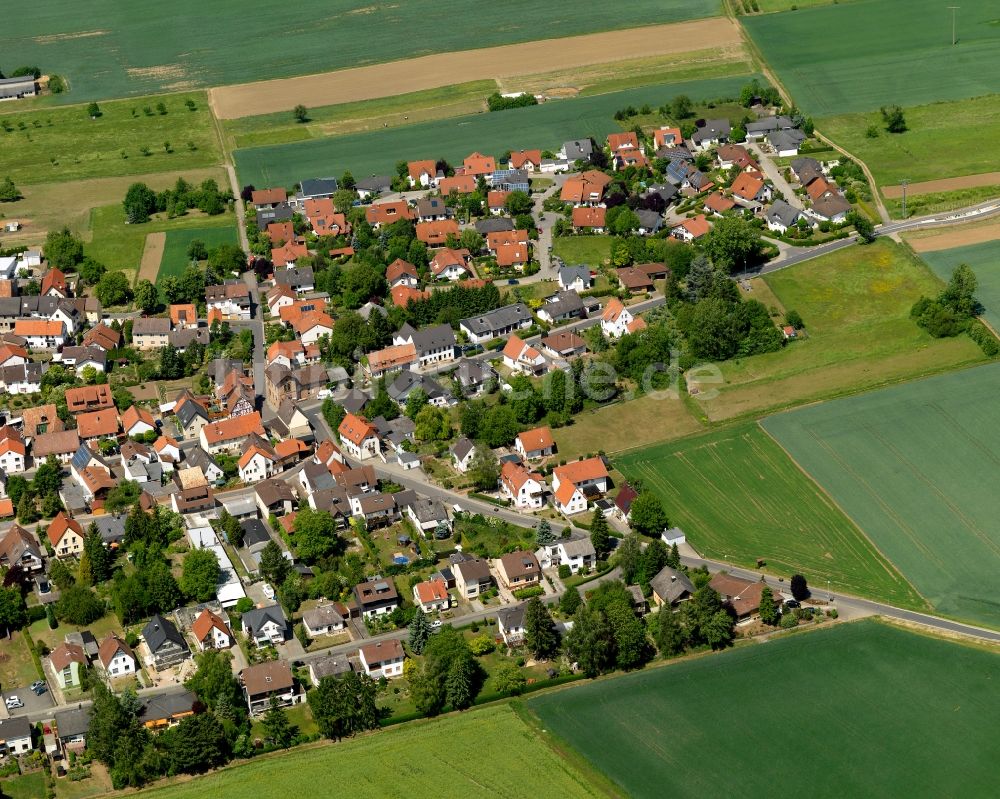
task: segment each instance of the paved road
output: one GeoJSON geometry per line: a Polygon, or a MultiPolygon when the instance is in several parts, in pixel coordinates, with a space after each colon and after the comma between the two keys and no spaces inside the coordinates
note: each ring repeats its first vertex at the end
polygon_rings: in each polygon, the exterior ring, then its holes
{"type": "Polygon", "coordinates": [[[758,160],[767,179],[771,180],[775,187],[784,197],[785,201],[797,209],[802,211],[802,202],[784,176],[783,171],[772,159],[770,155],[763,152],[759,145],[747,141],[743,146],[758,160]]]}
{"type": "Polygon", "coordinates": [[[264,377],[265,361],[264,343],[265,339],[263,316],[264,318],[264,309],[261,302],[260,291],[256,275],[252,270],[244,273],[243,278],[248,287],[253,305],[252,312],[253,316],[249,322],[232,322],[232,328],[237,329],[248,327],[253,332],[254,340],[254,346],[252,358],[252,365],[255,393],[262,398],[266,397],[266,390],[264,377]]]}

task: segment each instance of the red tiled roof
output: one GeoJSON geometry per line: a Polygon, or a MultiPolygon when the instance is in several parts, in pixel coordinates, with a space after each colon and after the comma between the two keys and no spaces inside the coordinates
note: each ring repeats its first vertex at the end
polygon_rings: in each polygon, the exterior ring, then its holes
{"type": "Polygon", "coordinates": [[[520,442],[525,452],[538,451],[554,447],[554,440],[549,426],[542,426],[518,434],[517,438],[520,442]]]}
{"type": "Polygon", "coordinates": [[[254,412],[208,424],[202,428],[207,442],[213,444],[223,441],[227,441],[245,437],[251,434],[266,436],[259,412],[254,412]]]}
{"type": "Polygon", "coordinates": [[[338,434],[342,440],[346,440],[360,447],[364,440],[377,433],[376,428],[363,417],[353,414],[347,413],[338,428],[338,434]]]}

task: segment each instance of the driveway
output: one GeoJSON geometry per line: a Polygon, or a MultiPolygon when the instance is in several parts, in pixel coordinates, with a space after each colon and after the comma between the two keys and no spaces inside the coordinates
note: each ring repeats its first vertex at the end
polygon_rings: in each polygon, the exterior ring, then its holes
{"type": "Polygon", "coordinates": [[[55,703],[52,693],[48,690],[39,696],[35,695],[27,685],[3,691],[3,697],[5,701],[0,713],[6,713],[7,717],[25,715],[41,712],[53,707],[55,703]],[[24,703],[24,707],[7,710],[6,705],[6,698],[16,695],[24,703]]]}
{"type": "Polygon", "coordinates": [[[759,162],[767,179],[773,183],[775,189],[783,194],[785,201],[801,211],[803,207],[801,198],[796,196],[793,188],[785,178],[780,167],[774,163],[769,154],[765,154],[758,145],[748,142],[743,145],[759,162]]]}

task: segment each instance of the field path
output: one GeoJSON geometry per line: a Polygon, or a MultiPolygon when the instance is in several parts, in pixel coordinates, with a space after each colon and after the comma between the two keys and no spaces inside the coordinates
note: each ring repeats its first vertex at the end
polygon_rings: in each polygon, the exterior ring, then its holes
{"type": "Polygon", "coordinates": [[[136,281],[143,279],[148,280],[155,285],[163,254],[166,240],[166,233],[161,231],[147,234],[139,270],[137,274],[136,281]]]}
{"type": "Polygon", "coordinates": [[[305,76],[213,88],[209,91],[213,107],[219,120],[292,110],[298,104],[314,107],[391,96],[482,79],[506,78],[588,66],[598,61],[609,62],[700,50],[741,43],[741,33],[735,22],[725,16],[707,19],[480,49],[445,53],[381,64],[305,76]]]}
{"type": "MultiPolygon", "coordinates": [[[[953,191],[976,187],[1000,185],[1000,172],[992,172],[919,182],[915,182],[907,184],[907,195],[915,195],[953,191]]],[[[902,197],[902,186],[898,185],[883,186],[884,195],[890,199],[898,199],[902,197]]]]}

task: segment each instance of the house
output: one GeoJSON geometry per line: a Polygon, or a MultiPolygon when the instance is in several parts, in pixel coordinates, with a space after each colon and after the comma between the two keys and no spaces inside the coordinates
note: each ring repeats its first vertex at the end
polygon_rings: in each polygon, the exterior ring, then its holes
{"type": "Polygon", "coordinates": [[[429,265],[433,277],[454,281],[462,280],[470,274],[466,259],[467,251],[444,247],[436,252],[429,265]]]}
{"type": "Polygon", "coordinates": [[[559,156],[570,162],[583,161],[590,161],[593,153],[593,142],[589,139],[573,140],[565,142],[559,152],[559,156]]]}
{"type": "MultiPolygon", "coordinates": [[[[312,267],[296,267],[293,262],[282,264],[273,259],[276,266],[283,267],[275,270],[274,275],[274,282],[276,286],[285,286],[291,291],[297,293],[307,293],[315,290],[315,279],[312,267]]],[[[304,257],[307,253],[302,250],[295,253],[298,257],[304,257]]]]}
{"type": "Polygon", "coordinates": [[[399,220],[409,220],[413,219],[414,214],[405,200],[392,201],[372,204],[366,210],[366,221],[377,230],[384,225],[390,225],[399,220]]]}
{"type": "Polygon", "coordinates": [[[153,444],[153,449],[156,454],[157,458],[165,472],[173,471],[174,465],[180,462],[181,458],[181,452],[177,441],[170,436],[160,435],[153,444]]]}
{"type": "Polygon", "coordinates": [[[98,658],[110,679],[137,673],[137,661],[133,652],[126,643],[113,633],[109,633],[100,643],[98,658]]]}
{"type": "Polygon", "coordinates": [[[106,372],[107,362],[107,353],[99,347],[68,346],[54,355],[52,360],[72,369],[78,377],[83,377],[84,371],[89,367],[101,373],[106,372]]]}
{"type": "Polygon", "coordinates": [[[746,148],[738,144],[724,144],[717,149],[716,160],[719,166],[724,169],[730,169],[735,166],[742,172],[761,172],[760,166],[751,156],[746,148]]]}
{"type": "Polygon", "coordinates": [[[410,302],[419,302],[430,298],[430,291],[426,290],[422,291],[405,285],[398,285],[390,290],[390,295],[393,305],[405,309],[410,302]]]}
{"type": "Polygon", "coordinates": [[[6,426],[0,434],[0,471],[7,475],[14,474],[19,474],[25,471],[26,451],[25,443],[12,427],[6,426]]]}
{"type": "Polygon", "coordinates": [[[789,229],[795,226],[802,217],[802,215],[800,211],[783,200],[775,200],[765,213],[765,220],[769,230],[783,234],[789,229]]]}
{"type": "Polygon", "coordinates": [[[438,188],[442,197],[447,197],[453,194],[470,194],[476,191],[477,185],[475,177],[468,175],[458,175],[451,177],[445,177],[438,182],[438,188]]]}
{"type": "Polygon", "coordinates": [[[176,726],[184,719],[194,715],[199,698],[191,691],[185,690],[175,693],[156,693],[144,696],[140,700],[141,706],[138,715],[146,729],[154,732],[176,726]]]}
{"type": "Polygon", "coordinates": [[[475,152],[465,158],[463,162],[464,174],[476,177],[482,176],[488,178],[496,171],[496,160],[491,156],[485,156],[479,152],[475,152]]]}
{"type": "Polygon", "coordinates": [[[242,614],[242,630],[255,643],[258,648],[281,643],[286,639],[288,623],[283,611],[278,604],[254,608],[242,614]]]}
{"type": "Polygon", "coordinates": [[[280,187],[252,191],[251,196],[251,203],[256,210],[272,208],[287,202],[287,193],[285,189],[280,187]]]}
{"type": "Polygon", "coordinates": [[[82,646],[72,643],[64,642],[53,649],[49,655],[49,664],[59,686],[64,689],[72,687],[80,687],[82,680],[82,672],[87,668],[87,657],[82,646]]]}
{"type": "Polygon", "coordinates": [[[800,157],[792,160],[790,164],[790,168],[802,186],[807,187],[815,180],[824,178],[824,172],[820,162],[810,157],[800,157]]]}
{"type": "Polygon", "coordinates": [[[542,568],[558,568],[564,565],[568,566],[571,572],[575,574],[588,571],[596,566],[596,551],[590,539],[589,535],[578,533],[572,535],[568,538],[560,538],[549,544],[543,545],[535,553],[537,560],[542,568]]]}
{"type": "Polygon", "coordinates": [[[391,288],[401,285],[408,286],[415,289],[419,284],[419,273],[416,267],[412,264],[400,258],[396,258],[387,268],[386,273],[386,280],[391,288]]]}
{"type": "Polygon", "coordinates": [[[745,127],[747,139],[751,141],[758,141],[764,138],[768,133],[779,130],[786,130],[796,127],[793,121],[788,115],[770,115],[747,123],[745,127]]]}
{"type": "Polygon", "coordinates": [[[450,607],[450,596],[443,580],[439,578],[420,582],[413,586],[414,603],[418,605],[424,613],[431,613],[443,611],[450,607]]]}
{"type": "Polygon", "coordinates": [[[620,300],[613,298],[606,303],[601,316],[601,327],[603,334],[610,338],[618,338],[631,332],[631,328],[636,319],[620,300]]]}
{"type": "Polygon", "coordinates": [[[575,206],[588,205],[598,205],[603,201],[604,193],[607,187],[611,182],[611,177],[597,170],[588,170],[577,175],[569,177],[564,183],[560,192],[560,198],[563,203],[570,203],[575,206]]]}
{"type": "MultiPolygon", "coordinates": [[[[202,469],[192,465],[187,468],[174,471],[172,477],[177,490],[170,494],[172,510],[177,513],[189,513],[215,509],[215,503],[214,494],[202,469]]],[[[187,460],[191,463],[191,453],[190,452],[187,460]]]]}
{"type": "Polygon", "coordinates": [[[80,439],[77,430],[67,430],[40,434],[32,441],[32,456],[37,461],[44,460],[51,454],[62,464],[68,464],[80,446],[80,439]]]}
{"type": "Polygon", "coordinates": [[[514,448],[525,459],[535,459],[552,455],[555,451],[555,444],[550,427],[542,426],[519,433],[515,439],[514,448]]]}
{"type": "Polygon", "coordinates": [[[158,671],[174,666],[186,659],[190,656],[190,651],[184,638],[173,623],[159,614],[154,614],[142,630],[142,637],[149,651],[153,664],[158,671]]]}
{"type": "Polygon", "coordinates": [[[647,273],[634,267],[621,267],[616,270],[616,274],[621,287],[631,294],[645,293],[654,291],[654,281],[647,273]]]}
{"type": "Polygon", "coordinates": [[[42,378],[48,367],[48,363],[39,363],[30,362],[22,364],[0,368],[0,390],[5,390],[9,394],[37,394],[41,389],[42,378]]]}
{"type": "Polygon", "coordinates": [[[18,568],[24,573],[29,574],[39,572],[44,568],[43,551],[39,543],[33,535],[19,525],[14,523],[0,536],[0,565],[7,569],[18,568]]]}
{"type": "Polygon", "coordinates": [[[511,501],[516,508],[522,508],[536,509],[544,506],[545,485],[543,476],[529,471],[526,467],[513,461],[508,461],[503,464],[499,478],[501,496],[511,501]]]}
{"type": "Polygon", "coordinates": [[[363,582],[355,586],[353,593],[355,601],[363,618],[372,619],[391,612],[401,605],[399,596],[391,579],[376,579],[363,582]]]}
{"type": "Polygon", "coordinates": [[[572,212],[572,225],[577,230],[586,230],[590,232],[599,234],[604,232],[606,221],[606,215],[607,209],[602,207],[576,206],[572,212]]]}
{"type": "Polygon", "coordinates": [[[326,197],[305,198],[304,203],[304,214],[309,221],[315,234],[320,237],[329,236],[350,235],[351,227],[344,213],[337,212],[331,197],[326,197]]]}
{"type": "Polygon", "coordinates": [[[329,635],[346,630],[345,608],[334,603],[320,605],[303,613],[302,620],[306,633],[311,637],[316,637],[320,635],[329,635]]]}
{"type": "Polygon", "coordinates": [[[542,304],[536,311],[541,319],[552,324],[584,316],[585,312],[584,303],[577,292],[569,290],[558,292],[545,298],[542,304]]]}
{"type": "Polygon", "coordinates": [[[703,151],[727,141],[731,130],[730,122],[725,119],[710,119],[705,121],[704,125],[696,130],[691,139],[696,149],[703,151]]]}
{"type": "Polygon", "coordinates": [[[714,191],[705,198],[704,203],[705,210],[711,212],[713,216],[722,216],[728,211],[732,210],[737,204],[730,198],[725,196],[719,191],[714,191]]]}
{"type": "Polygon", "coordinates": [[[80,523],[68,517],[64,511],[60,511],[49,525],[46,531],[49,542],[58,558],[76,556],[82,553],[84,533],[80,523]]]}
{"type": "Polygon", "coordinates": [[[497,246],[496,253],[497,266],[502,269],[509,269],[513,268],[516,272],[522,272],[530,260],[530,248],[526,245],[511,243],[504,243],[497,246]]]}
{"type": "Polygon", "coordinates": [[[416,238],[430,247],[441,247],[446,246],[449,236],[459,237],[460,231],[458,224],[452,219],[440,221],[415,223],[416,238]]]}
{"type": "Polygon", "coordinates": [[[575,333],[567,331],[559,331],[542,338],[540,342],[544,350],[550,355],[555,358],[572,359],[585,353],[587,349],[586,342],[575,333]]]}
{"type": "Polygon", "coordinates": [[[762,179],[753,174],[744,172],[738,176],[731,186],[732,195],[737,201],[746,204],[762,203],[770,199],[772,193],[770,187],[766,185],[762,179]]]}
{"type": "Polygon", "coordinates": [[[282,308],[290,307],[295,304],[297,297],[296,292],[288,285],[277,283],[268,290],[265,299],[270,315],[275,316],[279,315],[282,308]]]}
{"type": "Polygon", "coordinates": [[[663,126],[653,131],[654,146],[657,150],[663,148],[668,148],[683,145],[683,136],[679,128],[673,127],[663,126]]]}
{"type": "Polygon", "coordinates": [[[54,403],[50,403],[26,408],[21,411],[21,431],[25,441],[29,442],[38,435],[50,432],[56,432],[64,430],[64,424],[58,414],[57,407],[54,403]]]}
{"type": "Polygon", "coordinates": [[[586,511],[588,504],[587,498],[582,490],[570,482],[564,480],[559,486],[553,488],[553,503],[557,510],[567,516],[586,511]]]}
{"type": "Polygon", "coordinates": [[[185,437],[191,439],[200,439],[201,431],[209,422],[207,409],[202,403],[192,398],[188,398],[181,403],[176,404],[174,408],[175,417],[185,437]]]}
{"type": "Polygon", "coordinates": [[[259,482],[255,488],[256,503],[263,516],[267,517],[272,513],[281,516],[292,513],[296,499],[291,487],[280,479],[272,478],[259,482]]]}
{"type": "Polygon", "coordinates": [[[635,150],[639,149],[639,143],[637,135],[634,131],[628,131],[626,132],[612,133],[608,135],[607,140],[608,146],[612,154],[625,150],[635,150]]]}
{"type": "Polygon", "coordinates": [[[801,145],[806,139],[806,135],[800,130],[793,128],[789,129],[773,131],[766,134],[765,138],[769,147],[779,157],[788,157],[797,156],[801,145]]]}
{"type": "Polygon", "coordinates": [[[247,442],[238,463],[239,476],[242,483],[247,484],[252,484],[273,476],[280,471],[278,456],[273,447],[266,441],[258,436],[251,436],[247,442]]]}
{"type": "Polygon", "coordinates": [[[88,443],[92,443],[104,438],[116,438],[120,430],[120,419],[114,407],[110,409],[81,414],[77,415],[77,430],[81,440],[88,443]]]}
{"type": "Polygon", "coordinates": [[[520,337],[515,334],[510,337],[502,352],[504,365],[514,372],[529,375],[538,375],[544,373],[547,369],[547,364],[544,358],[538,350],[524,342],[520,337]]]}
{"type": "Polygon", "coordinates": [[[273,363],[265,369],[265,391],[268,404],[273,408],[278,408],[285,402],[298,402],[314,398],[329,384],[327,369],[318,364],[292,369],[279,363],[273,363]]]}
{"type": "Polygon", "coordinates": [[[811,208],[807,209],[806,213],[821,221],[826,221],[837,224],[845,222],[852,206],[847,200],[838,193],[832,192],[825,194],[813,202],[811,208]]]}
{"type": "Polygon", "coordinates": [[[460,320],[459,325],[471,342],[480,344],[509,334],[516,330],[531,326],[533,319],[531,312],[525,304],[519,302],[499,308],[481,315],[460,320]]]}
{"type": "Polygon", "coordinates": [[[645,169],[649,167],[649,162],[645,155],[640,150],[624,149],[613,153],[613,165],[615,170],[618,171],[632,167],[639,169],[645,169]]]}
{"type": "Polygon", "coordinates": [[[142,351],[156,350],[168,345],[168,336],[171,329],[171,323],[169,319],[156,317],[151,318],[141,317],[134,320],[132,334],[132,346],[142,351]]]}
{"type": "Polygon", "coordinates": [[[208,311],[216,310],[225,319],[229,318],[247,320],[251,319],[251,297],[249,287],[243,280],[238,281],[228,281],[222,284],[205,287],[205,298],[208,311]]]}
{"type": "Polygon", "coordinates": [[[467,599],[473,599],[489,589],[492,585],[492,575],[488,561],[478,558],[460,555],[462,559],[453,563],[452,569],[455,579],[456,588],[461,596],[467,599]]]}
{"type": "Polygon", "coordinates": [[[636,232],[640,235],[655,235],[662,228],[664,221],[663,216],[657,211],[639,208],[635,212],[639,222],[639,226],[636,232]]]}
{"type": "Polygon", "coordinates": [[[266,712],[270,708],[272,698],[276,700],[278,707],[289,707],[304,701],[304,695],[298,688],[288,663],[282,660],[276,660],[249,666],[240,672],[240,680],[251,716],[256,716],[266,712]]]}
{"type": "Polygon", "coordinates": [[[121,426],[127,436],[138,436],[157,431],[157,427],[156,423],[149,411],[136,405],[131,405],[121,416],[121,426]]]}
{"type": "Polygon", "coordinates": [[[699,214],[692,218],[686,219],[671,229],[671,235],[674,237],[684,241],[689,242],[699,239],[710,232],[711,228],[704,214],[699,214]]]}
{"type": "Polygon", "coordinates": [[[66,342],[67,333],[65,324],[60,321],[37,319],[17,319],[14,324],[14,334],[24,339],[29,348],[37,350],[51,350],[63,346],[66,342]]]}
{"type": "Polygon", "coordinates": [[[27,351],[22,347],[7,343],[0,345],[0,368],[11,366],[20,366],[29,362],[29,356],[27,351]]]}
{"type": "MultiPolygon", "coordinates": [[[[759,606],[762,592],[766,585],[763,580],[757,581],[746,580],[720,571],[713,576],[708,585],[718,592],[723,603],[731,608],[736,617],[738,625],[749,623],[758,617],[759,606]]],[[[774,592],[774,602],[780,607],[783,601],[780,593],[774,592]]]]}
{"type": "Polygon", "coordinates": [[[512,591],[518,590],[536,585],[541,581],[541,569],[538,561],[534,554],[526,550],[506,554],[494,561],[501,583],[507,588],[512,591]]]}
{"type": "Polygon", "coordinates": [[[478,394],[491,383],[495,384],[498,375],[486,361],[463,359],[456,370],[454,376],[461,386],[465,396],[472,396],[478,394]]]}
{"type": "Polygon", "coordinates": [[[517,647],[524,643],[526,630],[525,625],[525,613],[527,602],[504,607],[497,611],[497,628],[505,644],[509,647],[517,647]]]}
{"type": "Polygon", "coordinates": [[[110,409],[114,408],[114,401],[110,386],[106,384],[92,385],[75,388],[70,388],[65,391],[65,395],[68,411],[74,415],[86,412],[91,412],[110,409]]]}
{"type": "Polygon", "coordinates": [[[332,335],[334,325],[333,320],[329,315],[321,311],[314,310],[304,313],[292,322],[292,326],[304,346],[315,344],[324,336],[332,335]]]}
{"type": "Polygon", "coordinates": [[[392,345],[377,351],[367,353],[367,361],[364,365],[365,371],[368,377],[373,380],[398,371],[416,363],[417,359],[416,351],[412,343],[397,345],[392,345]]]}
{"type": "Polygon", "coordinates": [[[444,177],[444,173],[438,169],[436,162],[433,160],[421,160],[417,161],[412,161],[407,164],[408,178],[411,189],[418,186],[426,188],[435,187],[440,180],[444,177]]]}
{"type": "Polygon", "coordinates": [[[594,280],[594,274],[587,266],[563,266],[558,271],[558,283],[561,290],[581,292],[589,289],[593,286],[594,280]]]}
{"type": "Polygon", "coordinates": [[[463,436],[458,439],[451,449],[452,462],[458,472],[465,474],[468,471],[474,459],[475,453],[475,445],[471,440],[463,436]]]}
{"type": "Polygon", "coordinates": [[[595,498],[609,489],[609,478],[606,465],[602,457],[592,457],[556,467],[553,471],[553,497],[556,508],[565,515],[572,515],[586,510],[589,498],[595,498]]]}
{"type": "Polygon", "coordinates": [[[62,298],[66,298],[70,297],[70,293],[68,284],[65,274],[57,268],[51,268],[43,275],[40,287],[40,296],[45,297],[50,296],[62,298]]]}
{"type": "Polygon", "coordinates": [[[541,168],[542,157],[541,150],[527,150],[511,151],[509,159],[509,168],[516,169],[532,172],[539,171],[541,168]]]}
{"type": "Polygon", "coordinates": [[[406,323],[393,335],[393,345],[412,344],[417,357],[417,367],[425,367],[429,365],[453,361],[456,357],[457,351],[457,342],[454,332],[449,324],[442,324],[423,327],[418,330],[406,323]]]}
{"type": "Polygon", "coordinates": [[[363,417],[348,413],[345,416],[338,428],[338,437],[345,451],[352,457],[362,460],[380,455],[381,449],[380,441],[375,427],[363,417]]]}
{"type": "Polygon", "coordinates": [[[32,750],[32,725],[27,716],[21,715],[9,717],[5,719],[0,719],[0,755],[18,755],[26,753],[32,750]]]}
{"type": "Polygon", "coordinates": [[[656,606],[673,606],[690,598],[695,593],[695,587],[685,573],[674,569],[669,566],[664,566],[650,581],[653,601],[656,606]]]}
{"type": "Polygon", "coordinates": [[[395,639],[366,644],[360,648],[358,655],[361,667],[368,676],[376,680],[383,678],[390,679],[402,676],[405,655],[401,642],[395,639]]]}
{"type": "Polygon", "coordinates": [[[330,677],[337,677],[352,672],[352,666],[346,655],[331,653],[310,661],[309,667],[310,680],[314,686],[318,686],[323,678],[330,677]]]}
{"type": "Polygon", "coordinates": [[[208,454],[213,455],[222,452],[229,452],[234,453],[241,450],[249,437],[254,434],[265,438],[266,433],[262,425],[260,412],[254,412],[213,422],[202,427],[199,433],[199,439],[202,447],[208,454]]]}
{"type": "Polygon", "coordinates": [[[391,190],[392,179],[387,176],[370,176],[372,177],[361,179],[356,181],[355,189],[360,199],[364,201],[385,192],[391,190]]]}

